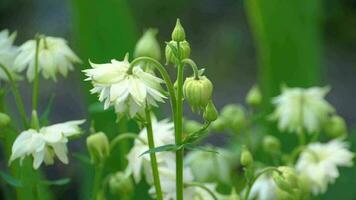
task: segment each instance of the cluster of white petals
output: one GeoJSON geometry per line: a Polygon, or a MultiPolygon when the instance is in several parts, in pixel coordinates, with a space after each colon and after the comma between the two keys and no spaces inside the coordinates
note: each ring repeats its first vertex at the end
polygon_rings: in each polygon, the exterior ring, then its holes
{"type": "Polygon", "coordinates": [[[316,194],[324,193],[327,189],[328,184],[333,183],[335,179],[339,177],[338,167],[349,167],[353,165],[352,161],[354,154],[348,150],[349,146],[346,142],[339,140],[333,140],[325,144],[321,143],[315,143],[309,144],[306,148],[301,154],[297,162],[296,167],[297,172],[305,177],[310,183],[311,190],[313,194],[318,195],[316,194]]]}
{"type": "MultiPolygon", "coordinates": [[[[2,30],[0,33],[0,64],[4,65],[9,71],[15,79],[19,79],[21,77],[20,76],[16,74],[13,67],[14,61],[16,57],[18,54],[18,47],[14,46],[13,44],[16,37],[16,32],[10,34],[8,30],[2,30]]],[[[8,78],[5,72],[1,69],[0,70],[0,80],[5,80],[7,82],[8,78]]]]}
{"type": "Polygon", "coordinates": [[[111,60],[111,63],[99,64],[90,63],[92,68],[90,69],[83,70],[87,77],[86,81],[91,81],[94,87],[90,92],[99,94],[99,101],[104,102],[104,108],[106,109],[111,105],[115,106],[115,109],[118,114],[127,113],[130,117],[134,117],[137,113],[142,112],[147,105],[157,106],[156,102],[164,102],[165,96],[161,93],[162,89],[160,85],[163,81],[163,80],[149,73],[142,70],[140,66],[135,66],[129,73],[130,64],[128,61],[128,57],[127,55],[123,61],[111,60]]]}
{"type": "Polygon", "coordinates": [[[53,164],[55,155],[57,156],[59,160],[66,164],[68,163],[67,150],[68,152],[67,146],[68,138],[81,133],[81,129],[79,127],[80,124],[84,123],[85,120],[77,120],[73,121],[69,121],[64,123],[60,123],[45,127],[43,127],[39,130],[30,129],[22,132],[16,139],[12,147],[12,153],[10,159],[10,163],[15,160],[20,158],[20,164],[26,156],[33,155],[33,168],[38,169],[40,165],[44,162],[48,165],[53,164]]]}
{"type": "Polygon", "coordinates": [[[268,175],[261,175],[254,183],[249,196],[249,200],[255,200],[253,199],[264,200],[276,200],[277,198],[277,187],[272,177],[268,175]]]}
{"type": "MultiPolygon", "coordinates": [[[[68,71],[73,70],[73,63],[81,63],[81,61],[77,55],[71,50],[67,44],[66,40],[61,38],[45,36],[40,36],[39,41],[38,68],[38,73],[42,73],[43,77],[47,79],[52,78],[50,79],[56,80],[56,74],[59,73],[66,77],[68,71]]],[[[20,46],[19,49],[20,51],[14,62],[14,69],[19,72],[24,71],[27,67],[27,77],[30,82],[34,80],[35,74],[35,70],[36,40],[29,40],[20,46]]]]}
{"type": "Polygon", "coordinates": [[[278,120],[278,126],[281,131],[286,131],[298,133],[305,129],[308,133],[319,132],[328,117],[329,114],[334,112],[334,109],[324,98],[330,89],[326,87],[322,88],[318,87],[312,87],[307,89],[301,88],[283,88],[282,94],[272,99],[272,103],[277,106],[272,116],[273,119],[278,120]]]}

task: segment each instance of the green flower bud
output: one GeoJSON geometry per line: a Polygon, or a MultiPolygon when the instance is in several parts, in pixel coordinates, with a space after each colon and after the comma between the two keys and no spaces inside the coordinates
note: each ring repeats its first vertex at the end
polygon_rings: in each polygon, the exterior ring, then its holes
{"type": "Polygon", "coordinates": [[[207,122],[212,122],[216,120],[218,116],[218,112],[216,108],[215,107],[214,103],[211,101],[209,101],[209,102],[205,108],[203,115],[204,120],[207,122]]]}
{"type": "Polygon", "coordinates": [[[294,193],[294,189],[298,189],[298,178],[294,169],[290,167],[284,166],[280,167],[278,167],[279,172],[273,172],[273,178],[276,184],[280,189],[290,193],[294,193]]]}
{"type": "Polygon", "coordinates": [[[260,105],[262,102],[262,95],[260,90],[258,86],[256,85],[252,87],[249,91],[247,95],[245,100],[248,105],[253,106],[255,107],[260,105]]]}
{"type": "Polygon", "coordinates": [[[0,112],[0,127],[3,127],[8,125],[11,121],[11,119],[7,114],[0,112]]]}
{"type": "Polygon", "coordinates": [[[334,138],[342,137],[347,135],[347,127],[345,122],[343,118],[337,115],[332,115],[326,123],[325,122],[324,130],[327,136],[334,138]]]}
{"type": "MultiPolygon", "coordinates": [[[[166,60],[166,64],[172,63],[176,63],[176,59],[177,59],[174,54],[170,46],[169,45],[170,45],[174,46],[176,48],[178,47],[177,42],[174,41],[170,41],[168,46],[166,46],[165,51],[166,60]]],[[[180,49],[179,51],[181,60],[182,59],[184,59],[189,58],[191,50],[189,43],[186,41],[181,41],[179,47],[180,45],[180,49]]]]}
{"type": "Polygon", "coordinates": [[[217,120],[214,121],[211,125],[212,129],[215,131],[221,132],[224,131],[226,125],[224,119],[222,117],[218,117],[217,120]]]}
{"type": "Polygon", "coordinates": [[[276,152],[280,151],[281,147],[281,145],[279,139],[273,136],[269,135],[268,135],[263,138],[263,143],[262,141],[264,151],[269,152],[276,152]]]}
{"type": "Polygon", "coordinates": [[[132,193],[134,189],[134,185],[132,180],[131,177],[126,175],[122,172],[117,172],[109,178],[109,187],[112,194],[117,196],[120,197],[126,197],[126,199],[129,198],[132,193]]]}
{"type": "Polygon", "coordinates": [[[195,79],[195,77],[191,77],[187,78],[186,79],[183,86],[183,90],[184,96],[187,100],[191,107],[193,111],[194,112],[198,112],[204,109],[207,105],[211,99],[212,94],[213,90],[213,86],[210,80],[204,76],[200,76],[199,79],[195,79]]]}
{"type": "Polygon", "coordinates": [[[91,160],[94,164],[98,164],[103,162],[108,156],[109,158],[110,151],[110,147],[108,139],[104,132],[98,132],[87,137],[86,143],[91,159],[91,160]]]}
{"type": "Polygon", "coordinates": [[[158,33],[157,29],[149,28],[138,41],[136,45],[134,53],[134,57],[140,57],[145,56],[153,58],[157,60],[160,60],[161,58],[161,50],[158,42],[156,38],[157,33],[158,33]]]}
{"type": "Polygon", "coordinates": [[[184,41],[185,39],[185,33],[184,29],[181,24],[179,19],[177,19],[176,24],[172,33],[172,40],[178,42],[184,41]]]}
{"type": "Polygon", "coordinates": [[[221,115],[225,122],[226,126],[226,127],[230,129],[236,133],[240,133],[241,130],[245,127],[246,123],[245,111],[244,110],[242,106],[233,104],[229,104],[224,107],[221,112],[221,115]]]}
{"type": "Polygon", "coordinates": [[[183,122],[184,128],[184,132],[188,133],[192,133],[198,131],[203,125],[200,123],[196,121],[192,120],[184,120],[184,124],[183,122]]]}
{"type": "Polygon", "coordinates": [[[241,165],[245,167],[249,167],[253,162],[253,157],[249,150],[245,147],[243,147],[243,149],[241,153],[240,161],[241,165]]]}

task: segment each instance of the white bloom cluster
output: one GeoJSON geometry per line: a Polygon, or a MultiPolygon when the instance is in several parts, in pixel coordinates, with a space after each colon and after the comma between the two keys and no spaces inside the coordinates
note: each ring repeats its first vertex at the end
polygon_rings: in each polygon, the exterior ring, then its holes
{"type": "Polygon", "coordinates": [[[260,200],[276,200],[277,198],[277,187],[272,177],[268,175],[261,175],[256,181],[253,186],[250,193],[249,198],[249,200],[257,199],[260,200]]]}
{"type": "Polygon", "coordinates": [[[12,153],[10,159],[10,163],[16,159],[20,158],[20,164],[27,155],[32,155],[34,159],[33,162],[33,168],[38,169],[40,165],[44,162],[48,165],[54,163],[54,158],[56,154],[57,158],[67,165],[68,162],[67,151],[67,146],[68,138],[81,133],[81,129],[79,127],[80,124],[84,123],[85,120],[76,120],[74,121],[69,121],[64,123],[60,123],[45,127],[42,127],[39,131],[31,129],[24,131],[18,136],[13,144],[12,149],[12,153]]]}
{"type": "MultiPolygon", "coordinates": [[[[4,65],[12,74],[15,79],[19,79],[20,77],[19,75],[15,74],[13,66],[14,60],[16,57],[18,53],[18,47],[14,46],[13,43],[16,37],[16,32],[15,32],[10,35],[10,34],[8,30],[4,30],[0,32],[0,64],[4,65]]],[[[8,78],[5,72],[1,69],[0,70],[0,80],[5,80],[7,82],[8,78]]]]}
{"type": "Polygon", "coordinates": [[[334,108],[324,99],[330,88],[324,87],[326,88],[312,87],[307,89],[301,88],[283,88],[282,94],[278,96],[273,99],[272,103],[276,105],[276,109],[272,115],[272,119],[278,120],[278,126],[281,131],[286,131],[299,133],[305,129],[309,133],[320,131],[321,127],[328,117],[329,114],[334,112],[334,108]]]}
{"type": "Polygon", "coordinates": [[[348,144],[340,140],[334,140],[324,144],[320,143],[315,143],[309,144],[306,148],[301,154],[297,162],[296,167],[297,172],[305,177],[310,183],[312,193],[316,195],[322,193],[324,193],[327,189],[328,184],[333,183],[339,175],[338,167],[349,167],[353,165],[352,161],[354,154],[348,150],[348,144]]]}
{"type": "Polygon", "coordinates": [[[91,69],[82,70],[88,78],[85,80],[91,81],[94,87],[90,92],[99,94],[99,101],[104,102],[104,108],[107,109],[110,105],[114,105],[115,109],[118,114],[127,113],[130,117],[134,117],[138,112],[142,111],[148,105],[157,106],[156,101],[163,102],[166,97],[161,93],[162,89],[160,85],[163,81],[162,79],[158,78],[153,75],[142,70],[139,66],[135,66],[129,73],[130,64],[128,61],[128,57],[127,55],[123,61],[111,60],[111,63],[99,64],[90,63],[92,68],[91,69]]]}

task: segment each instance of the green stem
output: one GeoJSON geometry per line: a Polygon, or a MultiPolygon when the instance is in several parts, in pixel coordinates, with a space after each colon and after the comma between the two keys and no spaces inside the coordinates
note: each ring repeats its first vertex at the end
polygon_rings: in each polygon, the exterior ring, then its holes
{"type": "Polygon", "coordinates": [[[93,185],[93,189],[92,200],[97,200],[98,195],[101,188],[100,188],[102,184],[101,183],[103,174],[103,170],[104,166],[103,164],[97,164],[95,167],[95,172],[93,185]]]}
{"type": "Polygon", "coordinates": [[[7,68],[2,64],[0,64],[1,69],[5,72],[10,82],[12,90],[15,100],[16,105],[19,111],[20,115],[24,128],[28,128],[28,126],[26,114],[24,105],[20,94],[18,89],[17,84],[14,80],[11,74],[7,68]]]}
{"type": "Polygon", "coordinates": [[[209,193],[211,197],[215,200],[218,200],[217,196],[215,195],[213,191],[204,185],[200,183],[194,182],[190,182],[192,183],[186,183],[185,185],[188,187],[199,187],[203,189],[209,193]]]}
{"type": "MultiPolygon", "coordinates": [[[[155,187],[157,200],[162,200],[163,198],[161,187],[160,179],[158,169],[156,154],[153,152],[151,153],[150,154],[150,159],[153,177],[153,179],[155,187]]],[[[146,105],[145,113],[146,115],[146,125],[148,144],[150,149],[156,148],[155,147],[153,133],[151,117],[151,114],[149,108],[148,109],[146,105]]]]}
{"type": "Polygon", "coordinates": [[[37,112],[38,107],[38,103],[39,85],[39,77],[38,73],[39,69],[39,47],[40,39],[41,39],[38,35],[36,38],[36,43],[35,60],[35,73],[33,86],[32,101],[32,110],[36,110],[37,112]]]}
{"type": "Polygon", "coordinates": [[[195,79],[198,80],[199,80],[199,72],[198,68],[196,64],[192,59],[187,58],[183,60],[182,61],[183,64],[187,64],[190,65],[193,71],[195,79]]]}
{"type": "Polygon", "coordinates": [[[120,141],[127,139],[132,139],[136,140],[136,139],[144,144],[146,144],[146,141],[139,137],[137,134],[133,133],[124,133],[122,134],[121,134],[115,137],[110,143],[110,149],[113,150],[120,141]]]}

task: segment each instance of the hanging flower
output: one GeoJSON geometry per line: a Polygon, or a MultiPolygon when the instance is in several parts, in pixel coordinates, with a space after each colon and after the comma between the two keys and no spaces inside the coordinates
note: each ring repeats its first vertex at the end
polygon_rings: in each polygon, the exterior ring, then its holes
{"type": "Polygon", "coordinates": [[[329,89],[328,87],[321,88],[319,87],[312,87],[307,89],[301,88],[283,88],[282,94],[272,99],[272,103],[277,107],[272,115],[272,119],[278,120],[278,126],[281,131],[286,131],[300,133],[304,129],[309,133],[320,131],[324,122],[328,119],[328,115],[334,112],[334,108],[324,99],[325,95],[328,93],[329,89]]]}
{"type": "MultiPolygon", "coordinates": [[[[14,61],[19,51],[18,52],[18,47],[14,46],[13,43],[16,37],[16,32],[15,32],[10,35],[9,31],[7,30],[2,30],[0,33],[0,64],[4,65],[9,71],[15,79],[20,79],[20,75],[16,74],[13,67],[14,61]]],[[[7,81],[8,77],[5,72],[1,69],[0,70],[0,80],[4,80],[7,81]]]]}
{"type": "Polygon", "coordinates": [[[277,199],[277,187],[274,181],[271,176],[267,175],[261,175],[256,181],[253,185],[250,193],[249,198],[251,200],[255,199],[262,200],[273,200],[277,199]]]}
{"type": "Polygon", "coordinates": [[[306,178],[307,178],[310,184],[312,193],[316,195],[325,192],[329,183],[333,183],[335,179],[339,177],[338,167],[351,167],[353,164],[352,160],[354,156],[354,154],[348,150],[349,146],[348,144],[340,140],[333,140],[328,143],[323,144],[321,143],[315,143],[309,144],[306,148],[301,154],[297,162],[296,167],[297,172],[306,178]]]}
{"type": "Polygon", "coordinates": [[[68,159],[67,154],[68,151],[67,146],[68,138],[72,136],[80,134],[81,130],[78,126],[86,120],[77,120],[75,121],[70,121],[63,123],[56,124],[42,128],[38,131],[33,129],[31,129],[24,131],[18,136],[13,144],[12,149],[12,153],[10,159],[10,163],[16,159],[20,158],[20,165],[24,158],[29,155],[32,155],[34,159],[33,162],[33,168],[37,170],[43,161],[45,164],[49,165],[54,163],[54,157],[57,156],[59,160],[66,164],[68,163],[68,159]]]}
{"type": "Polygon", "coordinates": [[[145,72],[138,66],[135,66],[129,73],[130,64],[128,61],[128,57],[127,55],[123,61],[111,60],[111,63],[101,64],[97,64],[91,63],[92,69],[83,70],[86,76],[88,76],[87,81],[91,81],[94,87],[90,92],[99,94],[99,101],[104,102],[104,108],[107,109],[110,105],[114,105],[115,109],[118,114],[127,113],[130,117],[134,117],[138,112],[143,111],[146,105],[157,106],[156,101],[160,102],[164,102],[163,98],[167,98],[161,93],[162,89],[160,85],[164,81],[161,79],[156,77],[149,73],[145,72]]]}
{"type": "MultiPolygon", "coordinates": [[[[40,36],[39,39],[38,69],[38,73],[42,72],[43,77],[47,79],[51,78],[56,82],[56,74],[59,73],[66,77],[68,72],[69,71],[74,69],[73,64],[77,63],[81,63],[81,61],[77,55],[68,47],[66,40],[61,38],[45,36],[40,36]]],[[[14,64],[14,68],[19,72],[24,71],[27,67],[27,77],[30,82],[34,80],[35,74],[35,70],[36,40],[29,40],[23,44],[19,47],[20,53],[16,58],[14,64]]]]}

